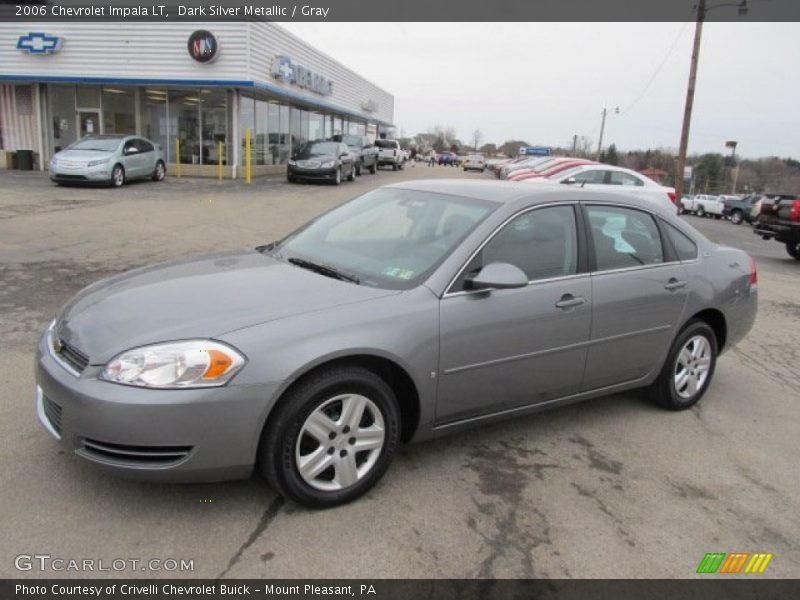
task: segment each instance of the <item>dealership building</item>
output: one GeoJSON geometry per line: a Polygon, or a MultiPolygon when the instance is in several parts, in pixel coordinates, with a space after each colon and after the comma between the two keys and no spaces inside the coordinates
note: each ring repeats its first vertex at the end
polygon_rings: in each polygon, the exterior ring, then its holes
{"type": "Polygon", "coordinates": [[[275,24],[267,22],[153,23],[124,26],[120,23],[90,23],[0,22],[0,168],[46,168],[51,155],[85,135],[108,133],[137,134],[160,144],[173,173],[179,161],[182,175],[215,176],[221,161],[226,178],[243,176],[248,136],[250,143],[250,161],[254,175],[282,172],[293,148],[307,140],[326,139],[341,133],[375,136],[392,131],[394,96],[275,24]]]}

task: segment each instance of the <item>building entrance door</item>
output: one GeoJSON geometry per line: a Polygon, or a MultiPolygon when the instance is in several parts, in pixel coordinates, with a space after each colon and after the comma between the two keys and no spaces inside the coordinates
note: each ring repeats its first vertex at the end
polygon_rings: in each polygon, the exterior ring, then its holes
{"type": "Polygon", "coordinates": [[[99,111],[79,111],[78,115],[79,129],[79,137],[83,137],[87,135],[96,134],[100,134],[100,115],[99,111]]]}

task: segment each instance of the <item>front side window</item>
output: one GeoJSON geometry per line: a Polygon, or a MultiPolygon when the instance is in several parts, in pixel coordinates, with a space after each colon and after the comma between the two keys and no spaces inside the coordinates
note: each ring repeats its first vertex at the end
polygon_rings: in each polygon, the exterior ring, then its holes
{"type": "Polygon", "coordinates": [[[356,276],[362,285],[392,289],[409,289],[417,285],[443,261],[485,217],[500,205],[494,202],[412,190],[385,188],[367,193],[323,215],[266,250],[281,260],[299,259],[333,267],[341,272],[356,276]]]}
{"type": "Polygon", "coordinates": [[[571,177],[576,183],[583,184],[600,184],[604,183],[605,171],[601,170],[588,170],[572,175],[571,177]]]}
{"type": "Polygon", "coordinates": [[[597,271],[626,268],[664,263],[664,255],[659,230],[653,217],[642,211],[622,207],[608,206],[589,206],[587,210],[591,228],[597,271]]]}
{"type": "Polygon", "coordinates": [[[557,206],[537,209],[523,213],[509,222],[492,237],[464,270],[456,283],[454,291],[466,290],[465,280],[474,276],[485,266],[494,262],[509,263],[521,269],[531,281],[577,274],[578,258],[577,230],[573,206],[557,206]]]}

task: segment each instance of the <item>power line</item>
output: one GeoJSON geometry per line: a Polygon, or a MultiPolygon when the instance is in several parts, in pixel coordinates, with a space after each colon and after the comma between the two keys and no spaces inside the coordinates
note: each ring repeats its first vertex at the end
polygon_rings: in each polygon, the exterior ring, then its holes
{"type": "Polygon", "coordinates": [[[619,114],[625,114],[643,98],[658,75],[659,74],[674,51],[681,36],[689,24],[687,21],[681,28],[672,43],[667,53],[639,95],[625,108],[619,114]]]}

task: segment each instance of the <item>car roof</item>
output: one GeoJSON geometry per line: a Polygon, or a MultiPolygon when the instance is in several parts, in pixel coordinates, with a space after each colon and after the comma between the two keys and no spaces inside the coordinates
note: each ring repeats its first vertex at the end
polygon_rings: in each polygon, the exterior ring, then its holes
{"type": "Polygon", "coordinates": [[[80,139],[123,139],[129,137],[138,137],[130,134],[89,134],[80,139]]]}
{"type": "Polygon", "coordinates": [[[403,189],[465,197],[502,204],[511,203],[520,200],[525,200],[533,205],[548,202],[565,202],[586,201],[609,202],[629,205],[635,208],[645,206],[652,212],[659,212],[663,214],[673,214],[658,203],[643,200],[639,197],[624,190],[592,190],[563,185],[553,182],[542,183],[535,186],[525,182],[503,181],[479,181],[460,179],[425,179],[397,183],[384,186],[391,189],[403,189]]]}

